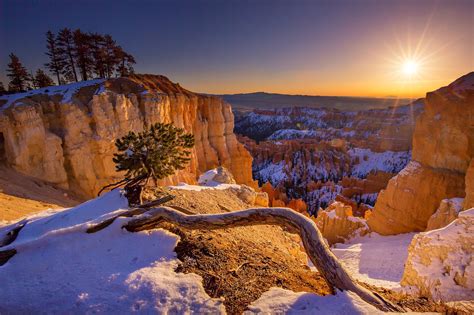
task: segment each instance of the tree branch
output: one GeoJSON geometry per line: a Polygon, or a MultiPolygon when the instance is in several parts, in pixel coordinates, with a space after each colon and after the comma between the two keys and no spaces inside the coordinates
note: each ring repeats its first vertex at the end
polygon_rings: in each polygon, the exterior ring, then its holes
{"type": "Polygon", "coordinates": [[[175,224],[182,227],[192,229],[212,230],[233,227],[260,225],[276,225],[285,227],[300,236],[307,254],[331,288],[335,289],[352,291],[365,301],[383,311],[404,311],[401,308],[363,287],[353,280],[349,274],[329,248],[314,222],[305,216],[287,208],[258,208],[220,214],[209,214],[187,215],[168,207],[158,207],[150,210],[146,213],[138,216],[127,223],[122,227],[131,232],[135,232],[154,228],[160,223],[165,222],[175,224]]]}

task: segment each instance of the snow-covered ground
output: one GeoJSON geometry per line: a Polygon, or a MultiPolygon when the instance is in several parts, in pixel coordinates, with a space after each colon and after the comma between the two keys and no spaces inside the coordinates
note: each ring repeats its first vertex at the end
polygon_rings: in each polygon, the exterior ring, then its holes
{"type": "MultiPolygon", "coordinates": [[[[127,313],[136,311],[151,313],[220,313],[224,311],[221,299],[212,299],[203,290],[201,277],[194,274],[175,273],[178,262],[174,249],[179,237],[160,229],[135,233],[130,233],[120,228],[129,219],[119,219],[106,229],[93,234],[84,233],[93,221],[99,221],[125,210],[127,202],[117,189],[101,197],[74,208],[48,215],[35,217],[23,229],[16,240],[10,245],[1,249],[15,248],[19,252],[0,268],[0,313],[35,313],[39,312],[54,313],[127,313]]],[[[0,232],[5,232],[6,226],[0,232]]]]}
{"type": "Polygon", "coordinates": [[[246,315],[255,314],[311,314],[337,315],[342,314],[379,314],[383,313],[371,305],[366,303],[353,293],[349,292],[339,292],[334,296],[320,296],[310,293],[300,292],[296,293],[291,291],[279,288],[272,288],[249,306],[249,311],[245,312],[246,315]]]}
{"type": "Polygon", "coordinates": [[[393,152],[395,151],[374,152],[369,149],[358,148],[354,148],[348,151],[349,155],[355,160],[357,160],[352,169],[351,175],[357,177],[362,178],[366,177],[370,173],[376,171],[382,171],[392,173],[398,173],[407,165],[411,158],[411,152],[407,151],[393,152]]]}
{"type": "Polygon", "coordinates": [[[391,236],[382,236],[375,233],[371,233],[365,236],[355,238],[344,244],[337,244],[332,250],[337,257],[342,261],[345,266],[355,278],[364,282],[378,286],[394,289],[400,288],[400,282],[402,278],[406,260],[408,256],[408,248],[412,240],[416,233],[410,233],[391,236]]]}
{"type": "Polygon", "coordinates": [[[17,100],[28,97],[36,95],[45,94],[50,96],[57,95],[63,96],[62,103],[66,103],[71,101],[73,94],[77,92],[81,88],[89,86],[101,84],[95,93],[95,94],[99,94],[105,91],[105,89],[102,83],[106,80],[102,79],[95,79],[93,80],[83,81],[79,82],[56,86],[51,86],[43,88],[33,90],[21,93],[17,93],[13,94],[0,96],[0,101],[6,100],[6,103],[0,106],[0,110],[8,107],[13,104],[15,105],[21,105],[21,103],[14,104],[17,100]]]}
{"type": "MultiPolygon", "coordinates": [[[[130,218],[120,218],[107,228],[92,234],[85,233],[88,227],[126,210],[127,201],[117,189],[100,197],[73,208],[47,212],[27,218],[28,222],[13,243],[0,249],[5,250],[14,248],[18,252],[6,264],[0,267],[0,313],[86,313],[127,313],[131,312],[180,314],[187,313],[225,313],[223,301],[217,298],[210,298],[204,290],[201,276],[174,272],[178,262],[174,249],[179,237],[162,229],[131,233],[121,228],[130,218]]],[[[330,314],[372,314],[378,311],[351,293],[341,292],[334,296],[321,297],[311,293],[297,293],[273,287],[249,307],[249,313],[330,314]]],[[[4,235],[12,226],[0,227],[0,235],[4,235]]]]}

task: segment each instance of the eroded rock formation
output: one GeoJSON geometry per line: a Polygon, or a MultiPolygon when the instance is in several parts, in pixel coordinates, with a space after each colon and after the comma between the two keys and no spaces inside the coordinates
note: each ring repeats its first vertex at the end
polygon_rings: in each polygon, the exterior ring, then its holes
{"type": "Polygon", "coordinates": [[[363,236],[369,232],[368,226],[363,218],[355,217],[353,215],[351,206],[337,201],[332,203],[329,207],[322,211],[319,211],[315,221],[319,229],[330,245],[343,242],[357,235],[363,236]]]}
{"type": "Polygon", "coordinates": [[[88,81],[70,85],[46,88],[0,98],[0,135],[4,143],[2,152],[5,163],[23,173],[54,183],[63,188],[72,190],[86,197],[93,197],[101,187],[117,180],[121,176],[116,172],[112,158],[115,151],[114,140],[131,131],[140,131],[146,126],[157,122],[172,123],[195,135],[195,144],[191,161],[185,169],[164,180],[162,184],[174,184],[180,181],[195,183],[198,174],[220,165],[227,167],[233,174],[237,182],[254,186],[251,173],[251,156],[237,140],[233,132],[233,116],[230,106],[219,98],[197,94],[186,90],[162,76],[150,75],[141,75],[127,78],[88,81]]]}
{"type": "Polygon", "coordinates": [[[463,199],[461,198],[454,198],[450,199],[443,199],[440,204],[439,208],[436,211],[430,218],[428,221],[426,231],[429,231],[445,227],[453,221],[458,217],[459,213],[462,209],[463,199]]]}
{"type": "Polygon", "coordinates": [[[417,121],[413,139],[413,159],[406,168],[395,177],[390,180],[386,189],[380,193],[372,215],[368,221],[369,226],[376,232],[386,235],[425,230],[429,219],[438,207],[442,199],[467,196],[465,210],[472,202],[472,167],[468,173],[468,168],[474,156],[474,73],[470,73],[457,80],[448,86],[427,94],[424,112],[417,121]]]}
{"type": "Polygon", "coordinates": [[[435,300],[454,301],[464,300],[468,301],[474,299],[474,262],[473,258],[474,250],[474,209],[462,211],[457,219],[446,227],[436,230],[417,234],[410,245],[409,252],[401,284],[405,286],[414,286],[420,295],[429,297],[435,300]]]}

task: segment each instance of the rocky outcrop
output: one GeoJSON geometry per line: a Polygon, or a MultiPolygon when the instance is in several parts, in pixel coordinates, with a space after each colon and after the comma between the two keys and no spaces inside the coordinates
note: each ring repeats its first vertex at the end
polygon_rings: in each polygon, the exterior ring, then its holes
{"type": "Polygon", "coordinates": [[[459,213],[462,209],[463,199],[461,198],[454,198],[450,199],[443,199],[440,204],[439,208],[436,211],[430,218],[428,221],[426,231],[434,230],[445,227],[453,221],[458,217],[459,213]]]}
{"type": "Polygon", "coordinates": [[[21,172],[58,185],[63,188],[73,190],[88,198],[94,196],[101,187],[117,180],[121,176],[116,172],[112,158],[115,151],[114,140],[131,131],[140,131],[146,126],[157,122],[172,123],[195,135],[195,143],[189,164],[185,169],[162,181],[163,184],[174,184],[181,181],[195,183],[198,174],[220,165],[227,167],[233,174],[237,182],[254,186],[251,173],[251,156],[237,140],[233,132],[233,116],[230,105],[218,98],[193,93],[184,89],[163,76],[149,75],[139,75],[128,78],[89,81],[63,86],[46,88],[0,98],[0,138],[3,145],[2,152],[5,163],[21,172]]]}
{"type": "MultiPolygon", "coordinates": [[[[472,175],[466,175],[469,166],[474,155],[474,72],[457,80],[448,86],[427,94],[424,113],[418,118],[413,138],[413,161],[399,174],[390,180],[386,189],[380,193],[372,215],[368,221],[369,226],[376,232],[386,235],[425,230],[429,219],[436,210],[442,200],[457,197],[472,196],[472,182],[465,184],[465,180],[472,181],[472,175]]],[[[471,203],[471,197],[468,197],[467,206],[471,203]]]]}
{"type": "Polygon", "coordinates": [[[443,301],[468,300],[474,300],[474,262],[473,258],[474,250],[474,209],[462,211],[457,219],[447,226],[440,229],[417,234],[410,245],[409,252],[401,284],[414,287],[420,295],[443,301]]]}
{"type": "Polygon", "coordinates": [[[269,201],[267,193],[263,192],[258,192],[253,189],[253,188],[246,185],[238,185],[238,187],[231,187],[230,189],[233,193],[237,195],[239,199],[248,204],[258,206],[264,207],[268,207],[269,205],[269,201]]]}
{"type": "Polygon", "coordinates": [[[221,184],[236,184],[236,182],[231,172],[224,167],[221,166],[214,169],[210,170],[199,176],[198,183],[200,185],[209,186],[221,184]]]}
{"type": "Polygon", "coordinates": [[[330,245],[337,243],[342,243],[354,236],[359,235],[363,236],[369,232],[368,227],[364,219],[353,216],[351,206],[340,202],[333,202],[329,207],[324,210],[318,212],[318,215],[315,221],[319,229],[330,245]]]}
{"type": "Polygon", "coordinates": [[[474,158],[472,159],[471,160],[470,165],[466,173],[465,182],[465,187],[466,185],[465,191],[466,193],[464,201],[463,208],[466,209],[473,208],[474,206],[474,158]]]}

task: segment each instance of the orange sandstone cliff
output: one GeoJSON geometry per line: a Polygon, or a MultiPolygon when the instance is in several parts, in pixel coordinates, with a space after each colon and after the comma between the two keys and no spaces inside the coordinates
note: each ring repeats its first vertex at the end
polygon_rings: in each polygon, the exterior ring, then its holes
{"type": "Polygon", "coordinates": [[[233,132],[234,120],[230,105],[218,98],[194,93],[186,90],[163,76],[153,75],[136,75],[132,77],[101,80],[95,80],[62,86],[57,86],[6,96],[0,97],[0,162],[28,175],[56,184],[62,188],[72,190],[84,197],[92,197],[105,185],[120,179],[112,160],[115,149],[114,140],[131,131],[140,131],[146,126],[157,122],[172,123],[195,135],[195,146],[192,153],[192,159],[187,168],[164,180],[162,184],[174,184],[180,181],[194,183],[200,173],[220,165],[227,167],[233,174],[237,182],[254,186],[251,171],[252,158],[245,148],[237,140],[233,132]]]}
{"type": "Polygon", "coordinates": [[[386,189],[380,193],[373,212],[368,221],[369,226],[373,231],[386,235],[425,230],[429,219],[439,206],[443,199],[458,198],[464,198],[464,210],[474,206],[473,164],[474,150],[474,71],[455,81],[448,86],[427,94],[424,113],[418,118],[413,138],[412,161],[396,176],[390,180],[386,189]]]}

